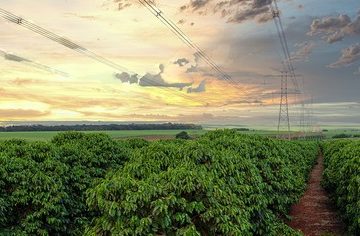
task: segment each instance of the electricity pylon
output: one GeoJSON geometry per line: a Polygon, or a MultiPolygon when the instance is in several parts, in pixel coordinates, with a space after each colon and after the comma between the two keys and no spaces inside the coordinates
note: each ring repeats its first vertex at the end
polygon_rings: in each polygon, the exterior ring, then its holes
{"type": "Polygon", "coordinates": [[[291,138],[290,129],[289,107],[288,100],[288,71],[282,71],[281,74],[281,94],[280,105],[278,123],[278,132],[280,136],[280,132],[285,130],[287,133],[287,138],[289,139],[291,138]]]}
{"type": "MultiPolygon", "coordinates": [[[[281,73],[278,75],[266,75],[266,77],[279,78],[280,78],[281,82],[281,88],[280,93],[271,93],[272,96],[276,94],[280,95],[279,112],[278,121],[278,125],[277,129],[279,138],[280,137],[284,137],[283,136],[282,132],[286,131],[286,138],[290,139],[291,137],[291,129],[289,111],[289,95],[296,95],[294,96],[301,94],[300,91],[296,90],[293,91],[293,89],[290,91],[288,87],[288,81],[289,77],[292,77],[292,74],[288,72],[290,71],[284,70],[286,69],[282,70],[275,69],[275,70],[281,73]]],[[[297,76],[301,76],[299,75],[294,75],[297,76]]]]}

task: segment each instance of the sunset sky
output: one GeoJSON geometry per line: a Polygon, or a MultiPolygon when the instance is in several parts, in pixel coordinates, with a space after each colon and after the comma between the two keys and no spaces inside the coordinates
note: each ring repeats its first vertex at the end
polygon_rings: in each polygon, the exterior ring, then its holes
{"type": "MultiPolygon", "coordinates": [[[[1,79],[0,120],[5,121],[144,121],[159,121],[231,124],[274,127],[277,123],[280,80],[267,75],[278,74],[283,57],[275,26],[271,19],[266,0],[198,0],[194,1],[160,0],[155,2],[159,9],[204,50],[209,57],[236,81],[237,85],[219,79],[204,61],[197,60],[195,53],[180,40],[142,5],[133,0],[0,0],[0,8],[10,12],[67,39],[120,66],[124,70],[117,70],[4,19],[0,18],[0,47],[1,79]],[[144,86],[122,82],[119,75],[124,72],[131,74],[136,73],[140,78],[148,73],[147,78],[163,79],[160,84],[189,83],[184,89],[157,86],[144,86]],[[15,55],[27,60],[11,59],[5,55],[15,55]]],[[[300,84],[304,86],[304,98],[307,104],[307,112],[313,114],[313,122],[323,126],[360,126],[360,0],[281,0],[279,4],[290,49],[300,84]]],[[[290,109],[292,122],[296,125],[298,109],[292,105],[290,109]]],[[[290,101],[295,102],[292,95],[290,101]]]]}

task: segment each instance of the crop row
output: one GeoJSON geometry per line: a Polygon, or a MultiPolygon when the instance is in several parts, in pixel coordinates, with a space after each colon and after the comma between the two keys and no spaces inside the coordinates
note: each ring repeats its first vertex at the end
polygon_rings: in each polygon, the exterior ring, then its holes
{"type": "Polygon", "coordinates": [[[58,135],[50,143],[40,142],[29,143],[19,140],[5,141],[0,143],[0,235],[205,235],[293,235],[297,233],[284,224],[290,206],[297,201],[305,189],[307,177],[316,157],[318,147],[316,143],[306,142],[290,142],[252,136],[240,135],[234,131],[213,131],[196,140],[186,141],[180,140],[160,141],[151,143],[141,140],[116,141],[105,135],[97,134],[87,134],[72,132],[58,135]]]}
{"type": "Polygon", "coordinates": [[[349,227],[349,232],[353,235],[360,235],[360,140],[353,141],[351,140],[338,140],[336,141],[325,142],[322,146],[325,158],[324,161],[325,169],[322,183],[326,190],[330,193],[332,198],[341,212],[344,219],[349,227]]]}
{"type": "Polygon", "coordinates": [[[86,235],[225,235],[293,235],[297,233],[283,223],[290,206],[299,199],[305,188],[307,176],[314,162],[317,152],[317,145],[313,143],[297,143],[273,140],[265,138],[244,136],[231,131],[216,131],[211,132],[197,140],[184,142],[176,141],[157,142],[134,152],[131,159],[127,162],[123,168],[114,173],[108,175],[100,184],[88,191],[88,205],[99,214],[87,229],[86,235]]]}

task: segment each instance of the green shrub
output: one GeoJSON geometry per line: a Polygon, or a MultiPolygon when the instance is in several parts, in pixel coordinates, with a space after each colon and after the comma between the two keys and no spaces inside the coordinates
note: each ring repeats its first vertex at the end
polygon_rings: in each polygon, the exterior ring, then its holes
{"type": "Polygon", "coordinates": [[[349,232],[354,235],[360,235],[360,154],[360,141],[348,141],[340,141],[328,142],[323,145],[325,156],[325,171],[324,171],[322,184],[331,194],[332,198],[335,202],[349,226],[349,232]]]}
{"type": "Polygon", "coordinates": [[[179,139],[153,142],[137,139],[116,141],[104,134],[87,134],[75,132],[60,133],[50,142],[42,142],[28,143],[22,140],[0,141],[0,235],[167,235],[298,235],[295,231],[284,224],[290,206],[297,201],[304,191],[307,177],[316,157],[317,144],[310,142],[289,142],[239,134],[235,131],[226,130],[210,132],[196,140],[187,140],[179,139]]]}
{"type": "Polygon", "coordinates": [[[180,143],[168,142],[155,142],[144,148],[135,151],[130,161],[125,164],[124,168],[110,174],[98,185],[88,191],[88,204],[95,211],[101,212],[87,229],[86,235],[221,235],[293,235],[297,233],[283,223],[282,219],[286,217],[290,206],[298,200],[304,190],[308,172],[314,162],[317,152],[317,145],[313,143],[294,143],[257,137],[240,135],[233,131],[215,131],[209,133],[197,140],[180,143]]]}
{"type": "Polygon", "coordinates": [[[150,142],[144,139],[136,138],[131,138],[133,139],[128,139],[120,141],[118,141],[124,143],[127,147],[131,149],[135,149],[144,147],[148,146],[150,142]]]}
{"type": "Polygon", "coordinates": [[[74,132],[58,134],[50,143],[27,143],[20,140],[0,142],[0,234],[11,235],[81,235],[85,227],[96,213],[89,210],[86,204],[86,190],[94,185],[98,179],[104,177],[107,172],[114,168],[119,169],[130,155],[127,147],[122,143],[112,140],[109,136],[100,134],[86,134],[74,132]]]}
{"type": "Polygon", "coordinates": [[[343,134],[337,134],[331,137],[334,139],[349,138],[353,137],[351,136],[353,135],[347,134],[341,133],[343,134]]]}
{"type": "Polygon", "coordinates": [[[183,131],[181,132],[177,134],[176,133],[176,137],[175,135],[176,139],[183,139],[188,140],[192,138],[190,136],[187,132],[183,131]]]}
{"type": "Polygon", "coordinates": [[[0,163],[0,233],[7,235],[20,235],[24,234],[41,235],[47,235],[63,231],[67,223],[67,210],[63,204],[63,200],[68,197],[62,177],[67,173],[68,169],[66,165],[53,159],[56,154],[53,145],[44,143],[33,143],[29,144],[23,143],[13,143],[7,142],[1,144],[0,163]]]}

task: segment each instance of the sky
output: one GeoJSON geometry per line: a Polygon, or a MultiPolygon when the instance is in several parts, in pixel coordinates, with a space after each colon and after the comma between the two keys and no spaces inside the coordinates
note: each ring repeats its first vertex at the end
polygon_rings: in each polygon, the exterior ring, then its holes
{"type": "MultiPolygon", "coordinates": [[[[269,8],[269,0],[159,0],[154,3],[167,18],[172,20],[222,71],[231,76],[231,81],[226,80],[210,68],[206,62],[200,58],[196,51],[185,44],[137,0],[0,0],[0,8],[60,36],[56,42],[3,18],[0,19],[0,96],[0,121],[156,121],[185,122],[274,128],[277,124],[279,111],[280,87],[279,70],[283,70],[282,63],[284,59],[276,29],[269,8]],[[77,46],[65,47],[70,42],[77,46]]],[[[300,109],[299,102],[304,100],[306,123],[321,127],[333,126],[360,127],[360,2],[356,0],[279,0],[279,7],[292,59],[303,95],[289,94],[291,124],[294,128],[298,125],[300,109]]],[[[294,85],[289,80],[289,92],[294,91],[294,85]]]]}

